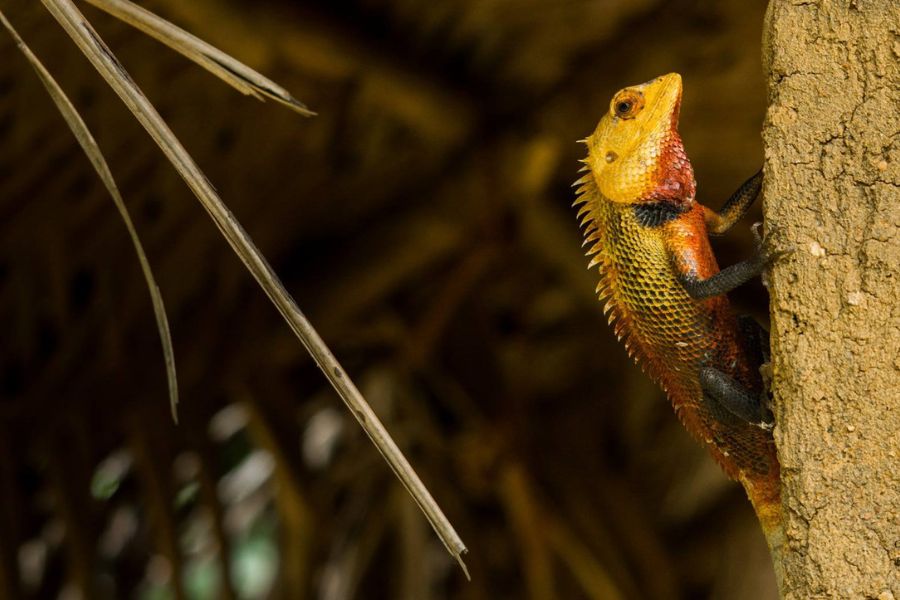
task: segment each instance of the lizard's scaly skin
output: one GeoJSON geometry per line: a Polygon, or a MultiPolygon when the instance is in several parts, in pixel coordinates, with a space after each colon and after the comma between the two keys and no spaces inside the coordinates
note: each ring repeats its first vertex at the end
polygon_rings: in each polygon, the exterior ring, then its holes
{"type": "Polygon", "coordinates": [[[700,301],[690,297],[678,277],[679,272],[704,280],[720,271],[709,243],[703,206],[696,202],[693,172],[677,130],[681,96],[681,77],[675,73],[618,92],[594,133],[586,141],[589,151],[584,170],[588,172],[578,182],[578,201],[592,265],[599,265],[600,281],[597,289],[616,333],[630,354],[665,391],[682,423],[692,435],[706,447],[728,475],[743,484],[772,546],[780,532],[779,466],[771,433],[734,417],[704,399],[699,380],[699,368],[710,365],[727,374],[755,393],[763,391],[758,365],[753,363],[725,294],[700,301]],[[633,114],[618,109],[625,108],[627,100],[633,114]]]}

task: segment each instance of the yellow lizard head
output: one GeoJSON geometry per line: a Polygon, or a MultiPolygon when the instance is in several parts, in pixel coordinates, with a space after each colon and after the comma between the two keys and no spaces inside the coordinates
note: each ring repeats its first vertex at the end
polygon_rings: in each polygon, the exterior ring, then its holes
{"type": "Polygon", "coordinates": [[[677,129],[682,93],[682,83],[680,74],[670,73],[640,85],[627,87],[619,91],[611,100],[608,112],[604,114],[594,132],[586,140],[589,152],[586,162],[600,192],[612,202],[632,203],[668,200],[685,203],[693,202],[695,190],[692,168],[687,158],[677,129]]]}

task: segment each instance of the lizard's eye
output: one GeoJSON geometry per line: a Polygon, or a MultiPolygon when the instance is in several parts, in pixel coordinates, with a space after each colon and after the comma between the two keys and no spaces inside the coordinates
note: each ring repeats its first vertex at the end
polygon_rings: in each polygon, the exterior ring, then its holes
{"type": "Polygon", "coordinates": [[[639,111],[643,108],[643,95],[639,92],[631,90],[624,90],[614,97],[611,108],[614,115],[620,118],[625,119],[634,118],[639,111]]]}

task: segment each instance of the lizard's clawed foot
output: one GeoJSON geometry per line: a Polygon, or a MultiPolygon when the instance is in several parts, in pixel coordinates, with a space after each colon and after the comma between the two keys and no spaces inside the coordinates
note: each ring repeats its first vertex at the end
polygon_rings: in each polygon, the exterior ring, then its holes
{"type": "Polygon", "coordinates": [[[772,231],[769,227],[763,236],[758,232],[763,222],[756,222],[751,227],[755,242],[756,256],[760,266],[762,283],[767,289],[769,285],[768,269],[776,262],[791,255],[796,251],[796,247],[792,245],[778,250],[772,248],[772,243],[771,241],[774,236],[772,231]]]}
{"type": "Polygon", "coordinates": [[[756,252],[760,259],[766,266],[770,266],[779,260],[795,253],[797,248],[793,245],[780,249],[772,249],[772,239],[775,235],[769,227],[764,234],[760,234],[760,229],[764,224],[761,222],[756,222],[751,226],[756,252]]]}

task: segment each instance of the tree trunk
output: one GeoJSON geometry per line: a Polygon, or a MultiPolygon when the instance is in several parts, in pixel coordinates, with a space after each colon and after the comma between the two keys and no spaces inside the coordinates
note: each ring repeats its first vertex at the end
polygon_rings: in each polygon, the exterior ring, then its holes
{"type": "Polygon", "coordinates": [[[777,409],[776,441],[781,459],[787,543],[779,569],[785,599],[848,598],[888,600],[900,597],[900,246],[900,4],[895,0],[772,0],[768,10],[763,51],[769,79],[769,106],[764,133],[766,148],[764,210],[772,245],[796,250],[775,265],[770,281],[775,405],[777,409]]]}

